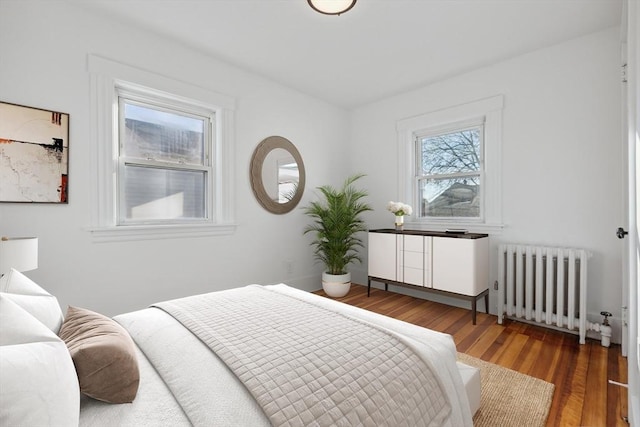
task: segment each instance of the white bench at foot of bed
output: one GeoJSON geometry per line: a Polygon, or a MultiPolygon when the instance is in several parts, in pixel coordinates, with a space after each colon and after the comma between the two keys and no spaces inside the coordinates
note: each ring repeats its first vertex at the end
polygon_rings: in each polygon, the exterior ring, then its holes
{"type": "Polygon", "coordinates": [[[461,362],[457,362],[458,369],[460,372],[465,388],[472,416],[477,412],[480,407],[481,399],[481,392],[480,369],[467,365],[461,362]]]}

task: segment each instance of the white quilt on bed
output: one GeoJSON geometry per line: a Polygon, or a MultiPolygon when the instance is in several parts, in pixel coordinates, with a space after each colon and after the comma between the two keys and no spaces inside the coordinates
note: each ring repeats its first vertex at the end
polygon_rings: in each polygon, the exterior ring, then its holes
{"type": "Polygon", "coordinates": [[[261,286],[249,286],[244,288],[170,301],[153,305],[168,312],[209,346],[231,369],[250,391],[274,426],[353,426],[357,425],[432,426],[441,426],[451,411],[447,398],[429,362],[424,360],[395,334],[350,317],[261,286]]]}
{"type": "MultiPolygon", "coordinates": [[[[114,318],[127,329],[143,354],[145,361],[141,366],[140,394],[132,404],[112,405],[85,399],[81,413],[80,424],[97,426],[112,425],[132,426],[145,425],[247,426],[256,427],[270,425],[269,420],[246,388],[217,356],[207,346],[172,317],[160,309],[151,308],[121,315],[114,318]],[[156,401],[146,397],[149,390],[153,390],[156,401]]],[[[427,357],[439,376],[441,384],[451,406],[451,412],[444,424],[448,427],[472,426],[471,415],[466,393],[456,363],[456,349],[452,338],[447,335],[318,296],[283,285],[273,285],[266,288],[342,313],[401,335],[422,357],[427,357]]]]}

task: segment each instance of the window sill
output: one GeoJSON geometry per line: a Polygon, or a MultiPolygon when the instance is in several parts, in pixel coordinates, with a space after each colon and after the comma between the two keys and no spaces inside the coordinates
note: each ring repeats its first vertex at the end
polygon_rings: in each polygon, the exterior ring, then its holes
{"type": "Polygon", "coordinates": [[[91,233],[93,243],[121,241],[149,240],[179,238],[204,237],[220,235],[229,235],[234,233],[237,226],[234,222],[229,224],[202,224],[194,225],[192,224],[128,226],[91,227],[86,229],[91,233]]]}
{"type": "Polygon", "coordinates": [[[505,224],[468,223],[454,222],[447,223],[441,222],[435,223],[431,222],[413,221],[405,221],[405,227],[409,229],[436,231],[445,231],[448,229],[465,229],[472,233],[491,234],[501,234],[505,224]]]}

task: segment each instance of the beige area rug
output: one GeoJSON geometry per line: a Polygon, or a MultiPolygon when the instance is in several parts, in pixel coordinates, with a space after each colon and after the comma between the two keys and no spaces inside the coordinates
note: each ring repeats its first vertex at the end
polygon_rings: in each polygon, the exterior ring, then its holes
{"type": "Polygon", "coordinates": [[[555,386],[547,382],[467,355],[462,353],[458,353],[458,359],[465,364],[480,368],[481,372],[481,406],[473,419],[475,427],[538,426],[545,426],[552,400],[555,386]]]}

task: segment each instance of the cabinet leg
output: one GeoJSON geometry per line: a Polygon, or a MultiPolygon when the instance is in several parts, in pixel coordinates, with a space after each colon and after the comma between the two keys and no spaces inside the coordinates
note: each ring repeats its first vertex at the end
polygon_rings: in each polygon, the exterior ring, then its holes
{"type": "Polygon", "coordinates": [[[485,308],[486,314],[489,314],[489,309],[488,305],[489,301],[489,295],[488,293],[484,295],[485,308]]]}
{"type": "Polygon", "coordinates": [[[472,301],[472,324],[475,325],[476,325],[476,316],[477,302],[476,298],[473,298],[472,301]]]}
{"type": "Polygon", "coordinates": [[[368,284],[367,297],[371,296],[370,295],[371,281],[371,280],[372,279],[368,278],[368,284]]]}
{"type": "Polygon", "coordinates": [[[385,283],[385,291],[388,291],[388,283],[385,283]]]}

